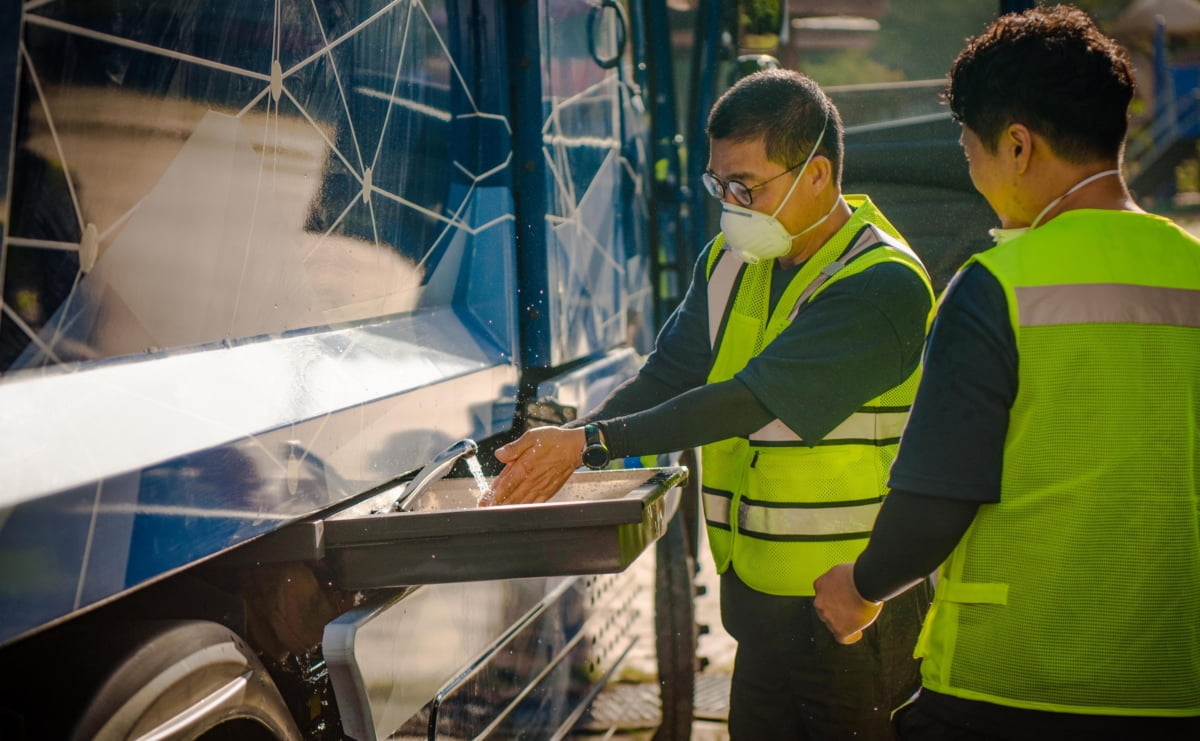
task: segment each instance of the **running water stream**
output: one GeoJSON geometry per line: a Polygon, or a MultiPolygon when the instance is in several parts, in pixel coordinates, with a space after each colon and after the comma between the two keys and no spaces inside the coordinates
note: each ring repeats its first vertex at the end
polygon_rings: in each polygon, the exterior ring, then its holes
{"type": "Polygon", "coordinates": [[[482,468],[477,456],[471,455],[466,458],[467,467],[473,476],[477,486],[477,505],[487,505],[492,503],[492,498],[493,494],[489,484],[483,473],[482,468]]]}

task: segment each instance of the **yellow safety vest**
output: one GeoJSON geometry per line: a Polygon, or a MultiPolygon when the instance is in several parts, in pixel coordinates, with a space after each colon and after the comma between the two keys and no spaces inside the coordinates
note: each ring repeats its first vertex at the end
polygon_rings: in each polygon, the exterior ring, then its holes
{"type": "MultiPolygon", "coordinates": [[[[718,573],[731,566],[747,586],[774,595],[812,596],[814,579],[836,563],[853,560],[863,550],[886,489],[885,481],[916,391],[920,370],[915,370],[907,380],[864,405],[813,446],[778,419],[746,438],[729,439],[703,446],[702,466],[703,502],[710,544],[718,573]]],[[[845,196],[855,210],[850,220],[801,268],[789,284],[769,318],[767,314],[773,259],[749,267],[722,248],[723,236],[719,234],[710,251],[708,290],[709,330],[715,359],[707,383],[729,380],[793,321],[808,302],[838,281],[884,262],[902,263],[919,275],[933,301],[933,291],[922,263],[872,203],[864,196],[845,196]]]]}
{"type": "Polygon", "coordinates": [[[1014,707],[1081,714],[1156,716],[1200,716],[1200,271],[1200,242],[1163,218],[1121,211],[1076,210],[973,258],[1003,286],[1018,354],[1018,391],[1010,414],[999,503],[981,505],[974,521],[940,572],[935,598],[918,643],[924,686],[937,692],[1014,707]]]}

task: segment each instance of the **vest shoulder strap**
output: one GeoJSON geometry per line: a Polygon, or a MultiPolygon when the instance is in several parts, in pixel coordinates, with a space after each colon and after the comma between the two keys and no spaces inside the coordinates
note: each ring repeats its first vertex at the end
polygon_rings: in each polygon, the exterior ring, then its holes
{"type": "Polygon", "coordinates": [[[728,310],[732,304],[734,291],[744,270],[747,266],[729,251],[722,248],[724,241],[722,234],[712,241],[708,267],[707,304],[708,333],[711,347],[715,353],[717,349],[718,339],[728,310]]]}
{"type": "Polygon", "coordinates": [[[820,288],[857,258],[876,248],[886,246],[902,253],[918,264],[922,264],[920,259],[909,246],[877,226],[867,223],[859,232],[840,256],[824,267],[805,288],[797,298],[787,320],[792,322],[806,303],[820,288]]]}

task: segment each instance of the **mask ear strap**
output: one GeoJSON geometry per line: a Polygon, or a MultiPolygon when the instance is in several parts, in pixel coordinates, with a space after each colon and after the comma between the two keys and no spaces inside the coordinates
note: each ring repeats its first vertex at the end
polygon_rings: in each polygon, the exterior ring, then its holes
{"type": "Polygon", "coordinates": [[[789,239],[795,239],[815,229],[827,220],[837,209],[843,199],[839,196],[825,215],[809,226],[803,229],[799,232],[793,235],[789,235],[789,239]]]}
{"type": "Polygon", "coordinates": [[[1052,208],[1060,203],[1071,194],[1094,181],[1104,177],[1121,174],[1118,169],[1108,169],[1094,174],[1082,180],[1074,185],[1061,195],[1048,203],[1037,215],[1029,228],[1031,230],[1037,227],[1041,220],[1052,208]]]}
{"type": "Polygon", "coordinates": [[[828,111],[821,131],[808,156],[797,173],[789,190],[775,211],[771,214],[772,218],[776,218],[783,207],[790,198],[799,182],[801,176],[816,154],[822,141],[827,128],[829,118],[828,111]]]}

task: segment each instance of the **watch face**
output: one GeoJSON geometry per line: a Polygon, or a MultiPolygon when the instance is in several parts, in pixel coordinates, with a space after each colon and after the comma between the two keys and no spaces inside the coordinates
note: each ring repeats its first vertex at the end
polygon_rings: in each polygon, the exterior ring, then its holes
{"type": "Polygon", "coordinates": [[[601,446],[590,446],[583,451],[583,461],[585,465],[591,468],[601,468],[607,465],[609,461],[609,456],[607,451],[601,446]]]}

